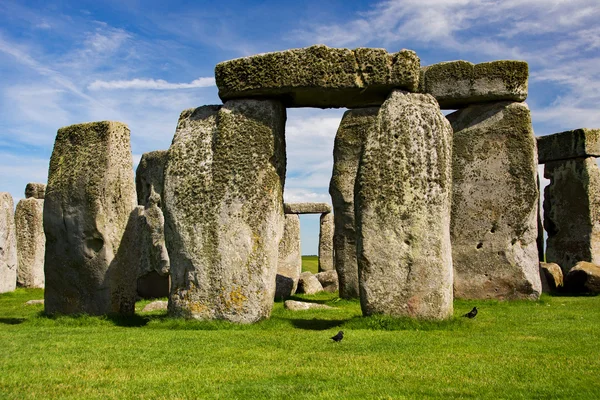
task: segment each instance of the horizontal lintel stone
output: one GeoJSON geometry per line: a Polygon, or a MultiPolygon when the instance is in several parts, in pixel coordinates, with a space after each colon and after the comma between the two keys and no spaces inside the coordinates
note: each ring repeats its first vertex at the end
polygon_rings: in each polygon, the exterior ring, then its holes
{"type": "Polygon", "coordinates": [[[284,214],[315,214],[330,213],[332,210],[331,206],[327,203],[284,203],[284,214]]]}
{"type": "Polygon", "coordinates": [[[538,157],[538,163],[543,164],[549,162],[584,157],[600,157],[600,129],[592,129],[583,128],[574,130],[567,131],[550,135],[537,137],[538,157]]]}

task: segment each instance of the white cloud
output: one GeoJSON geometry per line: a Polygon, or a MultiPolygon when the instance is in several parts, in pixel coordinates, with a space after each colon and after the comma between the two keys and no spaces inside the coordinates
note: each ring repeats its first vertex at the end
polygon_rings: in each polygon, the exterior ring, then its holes
{"type": "Polygon", "coordinates": [[[324,192],[320,192],[312,191],[307,189],[295,188],[287,188],[286,186],[284,193],[284,201],[289,203],[312,202],[323,202],[331,204],[331,198],[328,193],[324,192]]]}
{"type": "Polygon", "coordinates": [[[196,88],[216,86],[214,77],[201,77],[189,83],[170,83],[164,80],[158,79],[139,79],[125,80],[105,81],[97,80],[88,85],[88,89],[93,90],[100,90],[105,89],[109,90],[120,89],[138,89],[161,90],[172,90],[196,88]]]}

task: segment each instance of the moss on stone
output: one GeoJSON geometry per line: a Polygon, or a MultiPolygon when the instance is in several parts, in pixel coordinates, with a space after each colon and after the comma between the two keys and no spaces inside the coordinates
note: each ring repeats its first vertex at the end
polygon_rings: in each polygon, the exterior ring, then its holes
{"type": "Polygon", "coordinates": [[[582,128],[574,130],[562,132],[537,138],[539,164],[549,162],[584,157],[600,157],[600,129],[592,129],[582,128]]]}

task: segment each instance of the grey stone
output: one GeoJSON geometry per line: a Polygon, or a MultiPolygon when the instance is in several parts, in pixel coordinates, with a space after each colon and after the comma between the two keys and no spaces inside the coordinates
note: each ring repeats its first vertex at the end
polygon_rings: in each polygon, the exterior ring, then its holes
{"type": "Polygon", "coordinates": [[[600,129],[591,129],[583,128],[545,136],[537,137],[538,155],[538,163],[543,164],[549,162],[575,158],[600,157],[600,129]]]}
{"type": "Polygon", "coordinates": [[[336,270],[328,270],[315,274],[315,276],[322,285],[324,291],[329,292],[338,292],[339,288],[338,277],[336,270]]]}
{"type": "Polygon", "coordinates": [[[95,315],[111,313],[133,314],[135,303],[135,275],[130,282],[122,279],[133,271],[137,273],[137,266],[128,265],[125,255],[134,258],[137,249],[128,249],[121,245],[123,240],[129,241],[130,236],[138,236],[139,232],[128,233],[135,212],[136,198],[130,143],[130,132],[126,125],[118,122],[104,121],[69,126],[59,129],[57,135],[50,163],[48,182],[44,204],[44,229],[46,237],[45,272],[45,311],[49,314],[74,314],[85,313],[95,315]]]}
{"type": "Polygon", "coordinates": [[[143,308],[142,312],[164,311],[166,311],[168,307],[168,301],[164,301],[158,300],[159,301],[154,301],[148,304],[143,308]]]}
{"type": "Polygon", "coordinates": [[[538,199],[535,141],[529,109],[525,103],[500,102],[467,107],[447,116],[454,129],[453,160],[453,188],[451,234],[454,269],[454,297],[467,299],[537,299],[541,291],[537,242],[537,215],[538,199]]]}
{"type": "Polygon", "coordinates": [[[300,311],[312,309],[334,309],[334,307],[328,306],[324,304],[313,303],[303,302],[291,300],[284,301],[284,307],[289,310],[294,311],[300,311]]]}
{"type": "Polygon", "coordinates": [[[18,269],[17,276],[17,284],[22,287],[35,288],[44,288],[44,276],[45,238],[43,226],[43,218],[44,200],[33,197],[20,200],[15,211],[15,220],[17,240],[18,269]]]}
{"type": "Polygon", "coordinates": [[[560,288],[564,286],[562,269],[558,264],[554,263],[550,263],[540,262],[540,276],[542,287],[542,293],[551,293],[556,292],[560,288]]]}
{"type": "Polygon", "coordinates": [[[283,188],[285,176],[285,151],[284,128],[286,117],[285,109],[280,102],[269,100],[234,100],[222,106],[207,106],[184,111],[180,117],[165,171],[164,203],[165,207],[165,235],[171,261],[171,295],[169,309],[171,315],[200,319],[222,319],[242,323],[251,323],[270,316],[274,299],[279,241],[283,234],[284,221],[283,206],[283,188]]]}
{"type": "Polygon", "coordinates": [[[168,155],[168,151],[155,151],[151,152],[145,153],[142,156],[136,171],[136,188],[138,200],[138,205],[146,206],[150,201],[150,196],[154,193],[158,194],[159,198],[158,206],[162,207],[161,202],[164,183],[164,169],[168,155]]]}
{"type": "Polygon", "coordinates": [[[318,272],[334,270],[333,257],[333,246],[334,224],[334,216],[330,213],[323,213],[320,217],[319,247],[318,250],[318,272]]]}
{"type": "Polygon", "coordinates": [[[141,238],[142,242],[142,259],[140,272],[140,276],[145,275],[151,272],[155,272],[167,279],[170,269],[170,261],[165,241],[164,224],[164,217],[163,212],[159,206],[159,197],[154,191],[143,210],[144,221],[144,225],[141,238]]]}
{"type": "Polygon", "coordinates": [[[355,197],[356,203],[357,250],[360,282],[361,305],[364,315],[383,314],[430,319],[449,318],[453,314],[452,279],[452,264],[449,229],[450,219],[452,129],[432,96],[394,91],[379,110],[377,127],[368,131],[359,167],[355,197]]]}
{"type": "Polygon", "coordinates": [[[40,183],[28,183],[26,186],[25,193],[25,197],[27,198],[44,199],[45,195],[46,184],[40,183]]]}
{"type": "Polygon", "coordinates": [[[297,291],[297,293],[310,294],[314,294],[324,290],[317,277],[310,272],[307,271],[300,274],[297,291]]]}
{"type": "Polygon", "coordinates": [[[588,262],[582,261],[577,263],[574,267],[570,269],[565,278],[565,286],[569,292],[586,293],[595,295],[600,294],[600,265],[588,262]]]}
{"type": "Polygon", "coordinates": [[[527,98],[528,90],[528,65],[525,61],[503,60],[474,64],[461,60],[444,62],[421,68],[420,84],[419,91],[433,95],[442,109],[456,109],[478,103],[504,101],[523,101],[527,98]]]}
{"type": "Polygon", "coordinates": [[[546,261],[559,264],[565,273],[579,261],[586,261],[596,264],[600,264],[600,202],[600,171],[595,158],[591,157],[545,163],[544,176],[550,180],[550,184],[545,188],[544,203],[544,227],[548,235],[546,243],[546,261]]]}
{"type": "Polygon", "coordinates": [[[42,305],[44,304],[44,300],[42,299],[38,299],[40,300],[30,300],[26,302],[25,301],[25,305],[42,305]]]}
{"type": "Polygon", "coordinates": [[[349,110],[345,112],[338,128],[335,140],[333,156],[334,156],[333,171],[329,189],[332,200],[334,212],[334,265],[339,277],[339,296],[347,299],[359,297],[358,263],[356,256],[356,235],[354,201],[354,189],[360,158],[367,132],[376,126],[379,107],[349,110]]]}
{"type": "Polygon", "coordinates": [[[417,90],[420,70],[420,60],[413,51],[405,50],[392,54],[383,49],[360,48],[353,50],[316,45],[310,47],[256,55],[223,62],[216,66],[215,75],[220,97],[223,101],[235,98],[266,97],[280,99],[286,107],[359,107],[380,105],[391,91],[398,88],[413,92],[417,90]]]}
{"type": "Polygon", "coordinates": [[[296,292],[299,277],[302,269],[302,265],[300,237],[300,223],[299,216],[294,214],[286,214],[285,219],[284,234],[279,244],[278,261],[276,284],[275,299],[286,298],[292,295],[296,292]]]}
{"type": "Polygon", "coordinates": [[[327,203],[284,203],[284,210],[285,214],[305,214],[328,213],[332,211],[331,206],[327,203]]]}
{"type": "Polygon", "coordinates": [[[0,192],[0,293],[14,291],[16,287],[18,258],[17,260],[17,246],[15,225],[14,212],[14,203],[11,195],[6,192],[0,192]]]}

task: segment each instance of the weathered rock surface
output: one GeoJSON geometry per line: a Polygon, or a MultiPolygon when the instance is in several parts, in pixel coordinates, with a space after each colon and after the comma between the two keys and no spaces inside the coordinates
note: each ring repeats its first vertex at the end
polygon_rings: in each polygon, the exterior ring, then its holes
{"type": "Polygon", "coordinates": [[[0,192],[0,293],[9,292],[15,290],[17,278],[17,248],[14,213],[14,203],[11,195],[7,192],[0,192]]]}
{"type": "Polygon", "coordinates": [[[338,292],[339,289],[338,276],[337,272],[334,270],[328,270],[315,274],[315,276],[322,285],[324,291],[329,292],[338,292]]]}
{"type": "Polygon", "coordinates": [[[356,256],[356,237],[354,199],[354,188],[361,154],[368,129],[375,129],[379,107],[372,107],[349,110],[345,112],[336,134],[333,153],[334,159],[332,176],[329,188],[334,211],[334,265],[339,277],[339,295],[343,298],[359,298],[358,262],[356,256]]]}
{"type": "Polygon", "coordinates": [[[275,299],[286,298],[292,295],[296,292],[298,281],[302,268],[300,229],[300,223],[299,216],[294,214],[286,214],[285,219],[284,234],[279,244],[278,261],[276,284],[275,299]]]}
{"type": "MultiPolygon", "coordinates": [[[[138,198],[138,204],[145,206],[150,202],[150,196],[154,193],[158,194],[160,200],[162,197],[164,182],[164,170],[168,155],[168,151],[154,151],[152,152],[144,153],[136,170],[136,190],[138,198]]],[[[159,202],[157,206],[162,207],[161,202],[159,202]]]]}
{"type": "Polygon", "coordinates": [[[129,276],[138,267],[129,265],[126,256],[134,257],[137,250],[121,246],[123,239],[127,243],[131,236],[139,236],[139,231],[127,234],[136,203],[136,196],[130,145],[130,132],[126,125],[118,122],[104,121],[69,126],[59,129],[50,162],[49,174],[44,206],[44,229],[46,237],[45,272],[45,311],[49,314],[69,314],[86,313],[94,315],[110,313],[133,314],[135,303],[135,276],[129,281],[123,280],[123,276],[129,276]]]}
{"type": "Polygon", "coordinates": [[[454,269],[454,294],[456,298],[475,299],[537,299],[541,291],[537,245],[537,216],[538,198],[535,141],[529,110],[525,103],[500,102],[468,107],[447,116],[454,128],[453,162],[453,192],[451,234],[454,269]]]}
{"type": "Polygon", "coordinates": [[[477,103],[505,101],[523,101],[527,98],[528,90],[528,65],[525,61],[504,60],[475,64],[460,60],[440,63],[421,68],[420,84],[419,91],[434,96],[442,109],[453,109],[465,107],[477,103]]]}
{"type": "Polygon", "coordinates": [[[550,263],[540,262],[540,276],[542,287],[542,293],[551,293],[555,292],[564,285],[563,276],[562,270],[558,264],[554,263],[550,263]]]}
{"type": "Polygon", "coordinates": [[[365,315],[379,313],[391,315],[433,319],[449,318],[453,313],[452,278],[452,262],[449,231],[450,217],[452,131],[433,96],[394,91],[382,106],[375,129],[368,130],[357,177],[356,206],[357,248],[360,282],[361,307],[365,315]]]}
{"type": "Polygon", "coordinates": [[[327,203],[284,203],[284,210],[285,214],[307,214],[328,213],[332,211],[331,206],[327,203]]]}
{"type": "Polygon", "coordinates": [[[225,319],[233,322],[250,323],[270,316],[274,298],[279,242],[283,234],[284,219],[282,194],[285,175],[285,151],[284,126],[286,118],[285,109],[281,103],[269,100],[234,100],[222,106],[208,106],[187,110],[181,114],[165,171],[164,201],[166,242],[171,258],[171,295],[169,309],[171,315],[200,319],[225,319]]]}
{"type": "Polygon", "coordinates": [[[544,203],[544,226],[548,235],[546,243],[546,261],[559,264],[565,273],[579,261],[587,261],[600,265],[600,170],[597,165],[595,158],[591,157],[545,163],[544,176],[550,180],[550,184],[545,188],[544,203]]]}
{"type": "Polygon", "coordinates": [[[168,307],[168,301],[163,301],[157,300],[159,301],[154,301],[146,305],[142,310],[142,312],[164,311],[166,311],[168,307]]]}
{"type": "Polygon", "coordinates": [[[300,274],[297,290],[297,293],[310,294],[314,294],[324,290],[317,277],[310,272],[304,272],[300,274]]]}
{"type": "Polygon", "coordinates": [[[575,158],[600,157],[600,129],[589,129],[583,128],[549,135],[545,136],[537,137],[538,155],[538,163],[543,164],[549,162],[575,158]]]}
{"type": "Polygon", "coordinates": [[[235,98],[265,97],[278,98],[287,107],[355,107],[376,106],[382,104],[391,91],[398,88],[413,92],[417,90],[420,70],[420,60],[413,51],[405,50],[392,54],[387,53],[385,49],[359,48],[354,50],[316,45],[310,47],[256,55],[232,60],[216,64],[215,73],[220,98],[224,101],[235,98]]]}
{"type": "Polygon", "coordinates": [[[43,299],[40,299],[36,300],[30,300],[24,303],[26,305],[42,305],[44,304],[44,300],[43,299]]]}
{"type": "Polygon", "coordinates": [[[44,276],[45,238],[43,226],[43,216],[44,200],[33,197],[20,200],[15,211],[15,220],[17,240],[18,269],[17,274],[17,285],[30,288],[44,288],[44,276]]]}
{"type": "Polygon", "coordinates": [[[577,263],[574,267],[570,269],[565,279],[565,286],[570,292],[596,294],[600,294],[600,266],[589,262],[582,261],[577,263]]]}
{"type": "Polygon", "coordinates": [[[323,213],[320,217],[319,249],[318,250],[318,266],[319,272],[334,270],[333,249],[334,221],[334,216],[330,213],[323,213]]]}
{"type": "Polygon", "coordinates": [[[27,198],[44,199],[45,195],[46,184],[40,183],[28,183],[26,186],[25,193],[25,197],[27,198]]]}
{"type": "Polygon", "coordinates": [[[300,311],[312,309],[334,309],[334,307],[331,307],[324,304],[295,301],[293,300],[288,300],[284,302],[284,307],[289,310],[294,311],[300,311]]]}

